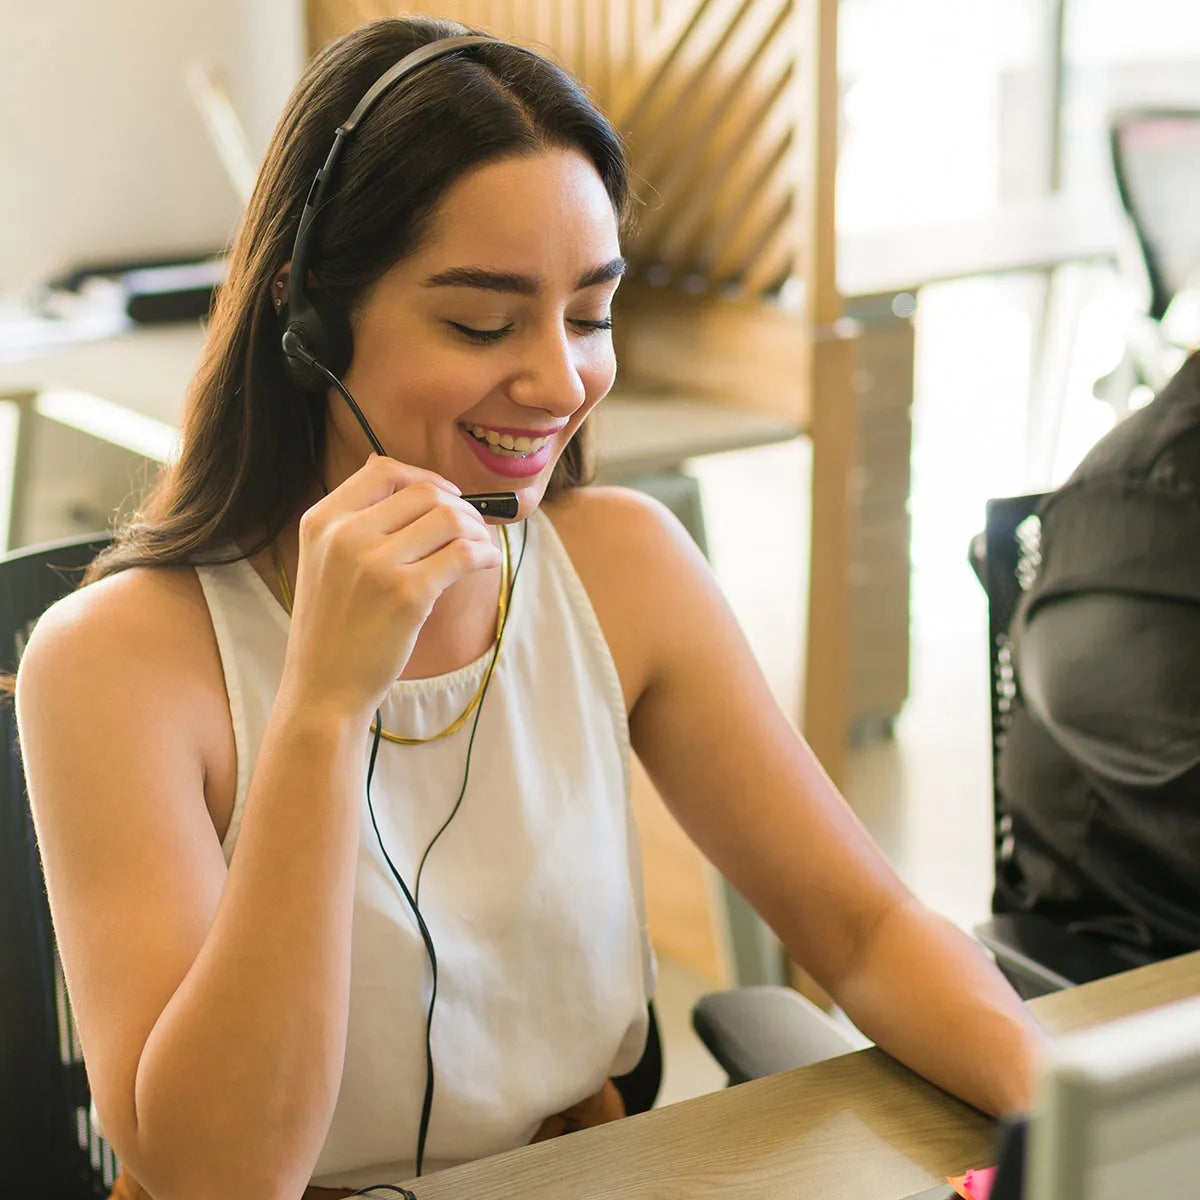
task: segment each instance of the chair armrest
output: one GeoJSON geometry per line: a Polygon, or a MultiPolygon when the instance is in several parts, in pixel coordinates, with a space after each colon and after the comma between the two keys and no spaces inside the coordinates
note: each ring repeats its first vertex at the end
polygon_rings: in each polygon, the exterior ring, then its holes
{"type": "Polygon", "coordinates": [[[1067,988],[1128,970],[1137,964],[1124,958],[1098,941],[1083,934],[1072,933],[1046,918],[1036,914],[1001,914],[975,927],[974,935],[995,957],[1003,972],[1020,985],[1017,989],[1027,998],[1067,988]]]}
{"type": "Polygon", "coordinates": [[[704,995],[692,1009],[693,1028],[734,1084],[859,1050],[872,1044],[863,1035],[844,1027],[790,987],[763,985],[704,995]]]}

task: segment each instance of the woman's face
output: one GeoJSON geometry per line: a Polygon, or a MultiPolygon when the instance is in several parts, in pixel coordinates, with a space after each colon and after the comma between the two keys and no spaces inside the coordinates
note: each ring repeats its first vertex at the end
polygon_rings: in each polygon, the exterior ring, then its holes
{"type": "MultiPolygon", "coordinates": [[[[616,368],[609,325],[612,301],[623,267],[613,206],[594,165],[578,151],[555,149],[485,164],[459,180],[437,209],[422,247],[387,271],[352,321],[355,353],[344,380],[390,457],[437,472],[467,492],[516,491],[524,518],[539,504],[560,453],[590,411],[611,388],[616,368]]],[[[329,397],[326,467],[331,485],[361,467],[370,447],[348,406],[335,391],[329,397]]]]}

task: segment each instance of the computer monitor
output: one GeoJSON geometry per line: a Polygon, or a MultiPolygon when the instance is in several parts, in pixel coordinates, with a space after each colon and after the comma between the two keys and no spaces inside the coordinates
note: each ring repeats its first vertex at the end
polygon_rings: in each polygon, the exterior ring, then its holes
{"type": "Polygon", "coordinates": [[[1029,1126],[1024,1200],[1194,1200],[1200,1193],[1200,997],[1194,997],[1064,1038],[1055,1047],[1045,1065],[1039,1097],[1029,1126]]]}

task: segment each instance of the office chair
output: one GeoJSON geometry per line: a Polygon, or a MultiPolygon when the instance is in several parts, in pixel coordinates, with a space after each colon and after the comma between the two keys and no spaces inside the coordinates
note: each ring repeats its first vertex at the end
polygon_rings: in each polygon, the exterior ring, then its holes
{"type": "Polygon", "coordinates": [[[1133,253],[1126,249],[1118,258],[1122,273],[1130,278],[1141,297],[1143,310],[1128,324],[1124,357],[1116,369],[1094,386],[1096,396],[1113,404],[1119,417],[1126,415],[1131,390],[1141,384],[1157,393],[1182,365],[1189,345],[1200,344],[1200,328],[1180,329],[1168,312],[1174,299],[1186,288],[1200,288],[1200,229],[1194,217],[1200,209],[1200,110],[1164,108],[1130,108],[1113,113],[1109,118],[1108,143],[1116,189],[1132,233],[1133,253]]]}
{"type": "MultiPolygon", "coordinates": [[[[92,1120],[90,1090],[56,949],[18,745],[12,700],[0,700],[0,940],[0,1096],[7,1100],[0,1118],[0,1166],[7,1189],[69,1200],[107,1200],[118,1162],[92,1120]]],[[[707,996],[697,1003],[692,1019],[698,1031],[733,1083],[856,1049],[827,1017],[789,988],[761,987],[707,996]]],[[[105,535],[93,535],[17,552],[0,560],[0,670],[14,670],[35,621],[52,604],[74,588],[90,560],[110,542],[105,535]]],[[[643,1057],[631,1072],[614,1080],[630,1115],[652,1108],[661,1085],[663,1063],[657,1016],[651,1003],[649,1035],[643,1057]]]]}
{"type": "MultiPolygon", "coordinates": [[[[0,772],[0,1094],[9,1100],[0,1119],[0,1161],[7,1185],[15,1191],[54,1196],[66,1200],[97,1200],[108,1197],[116,1171],[116,1161],[91,1120],[89,1088],[56,950],[19,753],[13,703],[0,700],[3,763],[0,772]]],[[[0,669],[13,669],[35,620],[50,605],[73,588],[84,568],[108,541],[101,535],[45,547],[0,561],[0,669]]]]}
{"type": "Polygon", "coordinates": [[[993,810],[995,883],[992,898],[992,918],[973,929],[976,937],[994,956],[999,967],[1022,997],[1027,999],[1124,971],[1155,960],[1155,955],[1141,954],[1132,947],[1111,946],[1095,938],[1076,933],[1040,914],[1022,911],[1023,880],[1015,856],[1013,820],[1001,787],[999,767],[1007,732],[1020,691],[1013,664],[1009,630],[1019,599],[1032,583],[1040,561],[1038,507],[1044,496],[1035,494],[988,501],[985,531],[972,540],[968,558],[987,595],[991,711],[993,810]]]}

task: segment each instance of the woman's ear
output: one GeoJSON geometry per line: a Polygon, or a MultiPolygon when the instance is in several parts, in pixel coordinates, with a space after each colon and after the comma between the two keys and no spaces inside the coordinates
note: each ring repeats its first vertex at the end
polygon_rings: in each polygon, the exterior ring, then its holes
{"type": "Polygon", "coordinates": [[[272,306],[277,314],[281,314],[288,301],[290,273],[290,259],[275,276],[270,288],[270,298],[272,306]]]}

